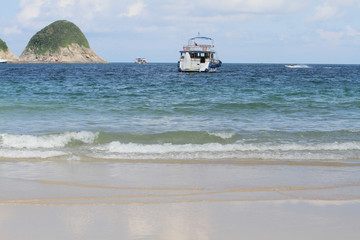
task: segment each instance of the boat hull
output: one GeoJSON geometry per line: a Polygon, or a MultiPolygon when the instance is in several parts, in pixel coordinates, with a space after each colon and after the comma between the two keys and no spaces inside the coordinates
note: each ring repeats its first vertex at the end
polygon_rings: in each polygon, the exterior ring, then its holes
{"type": "Polygon", "coordinates": [[[219,67],[221,67],[222,63],[216,56],[216,52],[214,46],[214,42],[212,38],[198,36],[190,39],[189,38],[188,45],[183,46],[183,48],[180,52],[180,59],[178,62],[178,72],[203,72],[205,73],[210,72],[216,72],[219,67]]]}
{"type": "Polygon", "coordinates": [[[217,68],[207,68],[203,70],[198,68],[199,69],[193,69],[189,68],[183,69],[179,67],[178,70],[180,72],[191,72],[196,73],[200,72],[203,73],[212,72],[216,72],[217,70],[217,68]]]}
{"type": "Polygon", "coordinates": [[[187,64],[181,59],[178,63],[178,71],[181,72],[201,72],[205,73],[210,72],[216,72],[219,67],[221,67],[222,63],[223,62],[219,61],[215,63],[209,62],[202,64],[193,64],[186,66],[187,64]]]}

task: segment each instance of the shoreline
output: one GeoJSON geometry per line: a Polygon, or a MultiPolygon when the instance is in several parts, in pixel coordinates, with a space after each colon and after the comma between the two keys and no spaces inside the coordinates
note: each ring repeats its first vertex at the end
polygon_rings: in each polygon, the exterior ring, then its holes
{"type": "Polygon", "coordinates": [[[92,201],[108,199],[115,204],[122,199],[140,198],[151,201],[155,198],[165,198],[175,200],[180,196],[184,202],[210,201],[236,201],[259,200],[263,201],[294,200],[304,201],[321,200],[327,201],[360,200],[360,183],[355,175],[350,173],[355,171],[354,167],[317,166],[310,168],[306,166],[274,165],[239,165],[217,164],[185,164],[137,162],[87,162],[71,161],[53,162],[41,161],[2,161],[1,178],[3,193],[0,199],[0,205],[15,203],[29,203],[36,205],[37,201],[32,199],[46,199],[41,201],[49,202],[66,201],[92,201]],[[197,180],[200,171],[208,173],[201,178],[197,180]],[[342,176],[344,172],[350,172],[346,179],[342,176]],[[95,174],[88,176],[84,173],[89,171],[95,174]],[[297,172],[302,172],[303,178],[299,178],[297,172]],[[219,182],[215,177],[224,178],[219,182]],[[18,189],[16,195],[13,188],[18,189]],[[5,186],[14,186],[11,189],[5,186]],[[22,169],[25,165],[28,168],[22,169]],[[326,179],[321,178],[326,175],[326,179]],[[217,174],[208,174],[212,172],[217,174]]]}
{"type": "Polygon", "coordinates": [[[247,166],[288,166],[319,167],[360,167],[360,163],[351,162],[331,161],[313,161],[309,160],[299,161],[273,160],[258,160],[260,159],[248,160],[239,159],[237,160],[221,160],[199,159],[120,159],[102,158],[86,157],[81,159],[77,156],[67,157],[59,156],[61,157],[43,158],[14,158],[0,157],[0,162],[43,162],[66,163],[70,162],[79,163],[119,163],[142,164],[159,164],[182,165],[224,165],[247,166]]]}

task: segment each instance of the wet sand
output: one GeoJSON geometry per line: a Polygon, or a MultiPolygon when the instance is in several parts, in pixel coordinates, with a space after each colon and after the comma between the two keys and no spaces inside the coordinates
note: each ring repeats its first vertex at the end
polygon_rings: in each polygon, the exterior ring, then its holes
{"type": "Polygon", "coordinates": [[[1,239],[134,239],[321,239],[357,239],[360,234],[360,167],[354,166],[286,165],[263,165],[213,164],[209,163],[199,164],[160,163],[100,162],[62,161],[57,162],[41,161],[0,161],[0,231],[1,239]]]}

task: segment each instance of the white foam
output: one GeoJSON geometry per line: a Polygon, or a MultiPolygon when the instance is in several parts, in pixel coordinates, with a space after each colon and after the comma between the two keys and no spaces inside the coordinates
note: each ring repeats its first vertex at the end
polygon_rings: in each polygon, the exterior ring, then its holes
{"type": "Polygon", "coordinates": [[[80,161],[81,159],[81,157],[73,155],[70,156],[66,159],[69,161],[80,161]]]}
{"type": "MultiPolygon", "coordinates": [[[[240,159],[262,159],[269,160],[273,159],[282,160],[349,160],[358,160],[360,157],[360,142],[355,141],[342,143],[288,143],[284,144],[268,143],[248,143],[241,141],[231,144],[210,143],[204,144],[173,144],[169,143],[159,144],[122,143],[117,141],[100,145],[93,144],[100,133],[84,132],[68,132],[61,134],[48,135],[44,136],[22,135],[0,134],[0,157],[5,158],[50,158],[65,155],[69,155],[69,160],[81,160],[81,157],[73,157],[78,155],[96,157],[102,159],[110,158],[127,159],[240,159]],[[67,148],[74,139],[89,145],[79,145],[72,148],[67,148]]],[[[231,137],[232,133],[220,134],[223,138],[231,137]]]]}
{"type": "Polygon", "coordinates": [[[3,158],[17,159],[36,158],[40,158],[44,159],[54,157],[63,156],[68,154],[68,153],[60,151],[50,151],[30,150],[17,150],[4,149],[0,150],[0,157],[3,158]]]}
{"type": "Polygon", "coordinates": [[[207,134],[219,137],[223,139],[228,139],[232,138],[235,134],[230,132],[210,132],[207,134]]]}
{"type": "Polygon", "coordinates": [[[102,159],[132,159],[136,160],[143,159],[153,159],[176,160],[181,160],[185,159],[192,160],[198,159],[203,160],[235,160],[239,161],[244,160],[258,160],[291,161],[332,161],[336,162],[341,161],[348,161],[352,160],[351,156],[344,155],[324,154],[311,154],[305,155],[294,153],[255,153],[233,152],[229,153],[223,152],[193,152],[195,153],[183,152],[176,153],[167,153],[163,154],[155,153],[146,153],[148,154],[140,153],[100,153],[92,154],[91,157],[102,159]]]}
{"type": "Polygon", "coordinates": [[[201,151],[210,152],[229,152],[240,151],[244,152],[251,151],[261,152],[268,151],[278,151],[282,152],[291,151],[337,151],[360,150],[360,142],[336,143],[327,143],[308,145],[295,143],[274,145],[270,144],[248,144],[244,143],[226,144],[213,143],[203,144],[191,144],[175,145],[170,143],[162,144],[154,144],[150,145],[130,143],[111,142],[111,143],[101,146],[95,147],[96,150],[113,152],[118,153],[156,153],[179,152],[203,152],[201,151]]]}
{"type": "Polygon", "coordinates": [[[43,148],[48,149],[55,148],[64,147],[72,141],[77,140],[86,143],[93,143],[96,138],[98,137],[99,133],[88,132],[86,131],[79,132],[66,132],[62,134],[57,134],[40,136],[28,135],[0,134],[0,146],[5,148],[26,149],[34,149],[43,148]]]}
{"type": "Polygon", "coordinates": [[[295,65],[285,65],[285,67],[292,68],[312,68],[310,66],[303,64],[297,64],[295,65]]]}
{"type": "Polygon", "coordinates": [[[283,160],[349,160],[360,157],[356,151],[360,151],[360,143],[344,143],[340,144],[336,143],[320,144],[314,145],[288,144],[270,145],[235,143],[237,144],[221,144],[217,143],[201,144],[186,144],[182,145],[166,144],[156,144],[150,145],[130,143],[126,144],[118,142],[111,143],[95,147],[90,152],[95,153],[96,157],[105,158],[138,159],[263,159],[270,160],[272,159],[283,160]]]}

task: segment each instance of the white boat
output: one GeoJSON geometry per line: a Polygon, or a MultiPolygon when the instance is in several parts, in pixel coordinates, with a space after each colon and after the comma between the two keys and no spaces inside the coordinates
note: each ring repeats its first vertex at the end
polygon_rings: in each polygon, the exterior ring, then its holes
{"type": "Polygon", "coordinates": [[[301,64],[291,64],[289,65],[285,65],[285,67],[290,68],[311,68],[307,65],[301,64]]]}
{"type": "Polygon", "coordinates": [[[9,60],[3,59],[1,56],[0,59],[0,63],[7,63],[8,61],[9,60]]]}
{"type": "Polygon", "coordinates": [[[147,62],[148,61],[144,58],[135,58],[135,63],[140,64],[146,64],[147,62]]]}
{"type": "Polygon", "coordinates": [[[222,63],[217,57],[214,45],[214,41],[212,38],[199,36],[195,37],[189,39],[187,45],[182,47],[184,48],[180,52],[181,56],[178,65],[178,72],[216,72],[217,68],[221,67],[222,63]]]}

